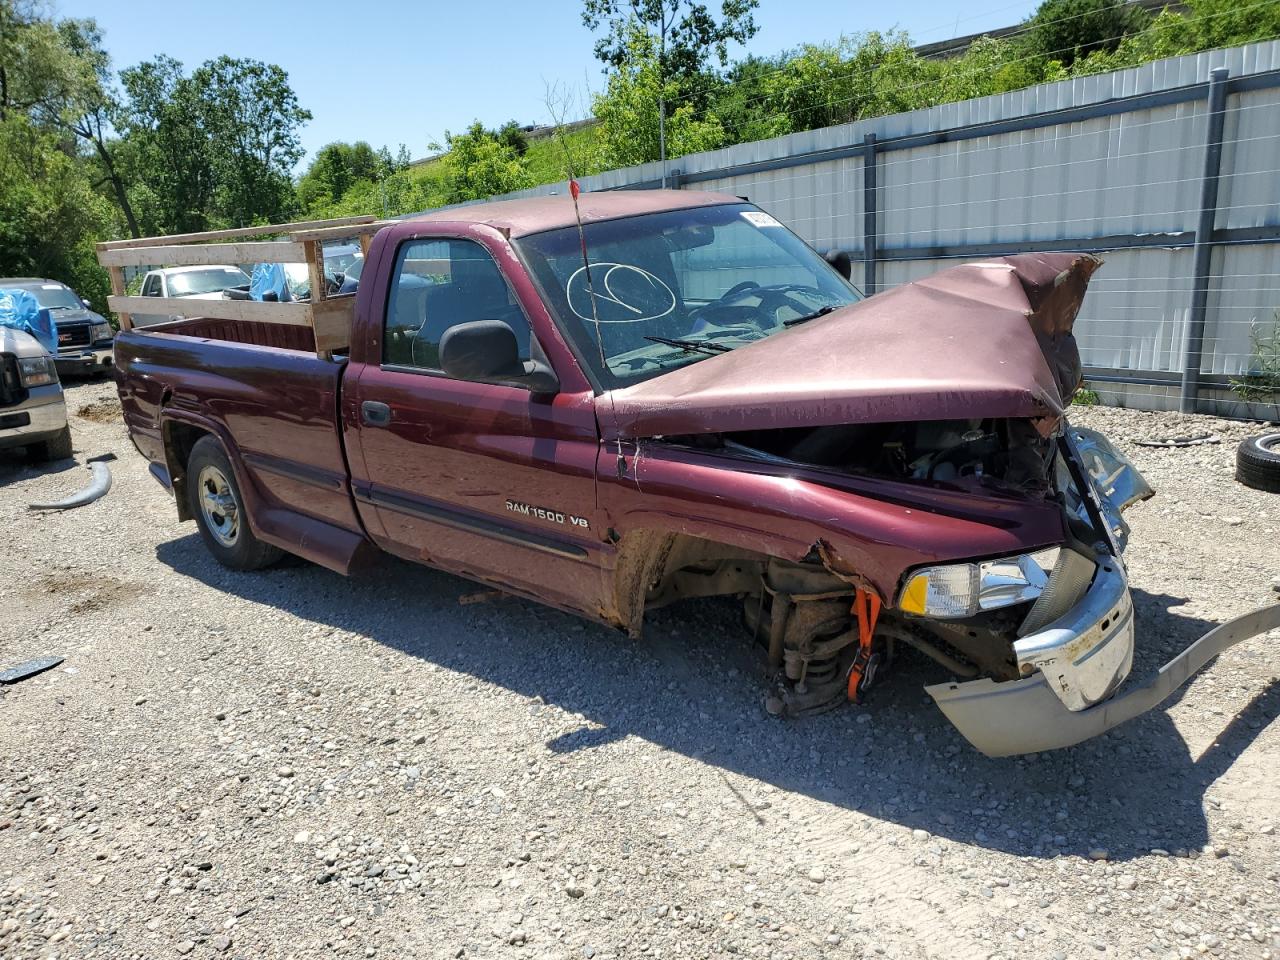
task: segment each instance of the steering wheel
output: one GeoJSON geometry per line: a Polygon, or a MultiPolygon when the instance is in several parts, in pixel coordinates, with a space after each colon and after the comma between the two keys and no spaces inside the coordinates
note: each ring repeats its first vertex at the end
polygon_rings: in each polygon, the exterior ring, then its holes
{"type": "Polygon", "coordinates": [[[719,297],[714,303],[731,302],[739,294],[748,290],[760,287],[758,282],[751,280],[747,280],[736,284],[719,297]]]}
{"type": "Polygon", "coordinates": [[[809,313],[813,308],[792,297],[791,293],[807,293],[825,299],[821,291],[814,286],[794,283],[782,283],[763,286],[754,281],[743,281],[728,290],[718,298],[693,311],[690,315],[696,329],[699,324],[714,326],[720,329],[743,327],[748,327],[759,330],[767,317],[772,316],[776,319],[777,312],[784,307],[791,309],[799,316],[809,313]],[[760,305],[753,307],[738,305],[734,302],[743,298],[747,295],[759,297],[760,305]],[[717,321],[717,315],[724,317],[724,321],[717,321]]]}

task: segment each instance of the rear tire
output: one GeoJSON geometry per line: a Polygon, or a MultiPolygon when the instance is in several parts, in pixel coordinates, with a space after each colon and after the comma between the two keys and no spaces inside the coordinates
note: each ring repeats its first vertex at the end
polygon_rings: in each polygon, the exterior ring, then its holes
{"type": "Polygon", "coordinates": [[[65,425],[54,438],[33,446],[30,452],[34,459],[40,462],[58,461],[72,458],[73,450],[71,434],[69,425],[65,425]]]}
{"type": "Polygon", "coordinates": [[[220,443],[210,435],[196,441],[187,463],[186,488],[190,510],[195,517],[206,546],[219,563],[231,569],[243,571],[262,569],[280,560],[285,552],[255,537],[251,530],[233,469],[220,443]]]}
{"type": "Polygon", "coordinates": [[[1280,431],[1242,440],[1237,450],[1236,479],[1247,486],[1266,491],[1280,493],[1280,431]]]}

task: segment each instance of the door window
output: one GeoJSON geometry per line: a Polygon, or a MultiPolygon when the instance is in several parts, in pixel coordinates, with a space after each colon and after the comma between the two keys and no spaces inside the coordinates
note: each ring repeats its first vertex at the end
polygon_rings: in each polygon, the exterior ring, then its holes
{"type": "Polygon", "coordinates": [[[158,275],[152,274],[146,278],[142,292],[142,296],[155,297],[161,296],[160,287],[160,279],[158,275]]]}
{"type": "Polygon", "coordinates": [[[385,317],[383,345],[383,364],[435,371],[439,369],[439,343],[445,331],[458,324],[479,320],[502,320],[514,330],[523,360],[529,358],[530,338],[529,323],[489,252],[476,242],[457,239],[416,240],[403,245],[399,251],[385,317]]]}

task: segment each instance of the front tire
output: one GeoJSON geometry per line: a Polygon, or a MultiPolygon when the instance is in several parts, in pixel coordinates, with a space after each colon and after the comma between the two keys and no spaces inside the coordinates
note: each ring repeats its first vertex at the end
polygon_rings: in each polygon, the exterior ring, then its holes
{"type": "Polygon", "coordinates": [[[278,561],[285,552],[256,538],[251,530],[233,469],[220,443],[212,436],[204,436],[195,444],[187,463],[186,488],[190,510],[195,517],[206,546],[219,563],[231,569],[243,571],[262,569],[278,561]]]}

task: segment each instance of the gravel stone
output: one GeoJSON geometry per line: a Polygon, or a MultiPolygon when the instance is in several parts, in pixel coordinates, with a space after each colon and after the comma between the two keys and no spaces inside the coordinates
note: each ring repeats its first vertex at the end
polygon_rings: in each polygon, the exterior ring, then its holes
{"type": "MultiPolygon", "coordinates": [[[[81,406],[110,411],[115,388],[106,380],[68,383],[76,459],[114,451],[112,491],[83,510],[34,515],[25,504],[71,492],[83,472],[0,452],[0,577],[9,590],[0,624],[0,666],[54,653],[68,658],[61,668],[4,689],[0,725],[0,957],[27,960],[136,957],[433,957],[519,959],[746,956],[755,960],[954,957],[1279,957],[1280,724],[1270,722],[1278,637],[1258,637],[1226,653],[1168,704],[1101,739],[1036,757],[987,760],[963,742],[920,688],[946,678],[908,649],[857,707],[786,722],[767,714],[757,652],[742,631],[739,602],[686,601],[649,613],[641,642],[514,597],[462,603],[476,584],[387,557],[349,579],[300,561],[249,574],[217,567],[112,417],[79,418],[81,406]]],[[[1274,600],[1280,565],[1280,498],[1234,483],[1234,446],[1258,425],[1097,407],[1072,409],[1073,422],[1105,432],[1144,472],[1158,494],[1125,514],[1134,531],[1125,561],[1134,592],[1137,676],[1149,675],[1213,625],[1274,600]],[[1139,448],[1131,440],[1217,432],[1222,444],[1180,448],[1139,448]]]]}

